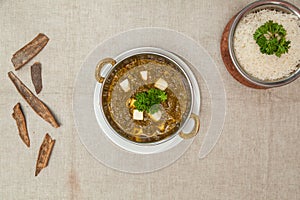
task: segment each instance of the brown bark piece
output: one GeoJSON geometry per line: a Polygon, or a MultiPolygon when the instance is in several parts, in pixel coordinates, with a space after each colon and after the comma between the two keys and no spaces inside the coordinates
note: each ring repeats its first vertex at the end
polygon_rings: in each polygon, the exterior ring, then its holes
{"type": "Polygon", "coordinates": [[[30,140],[27,128],[26,121],[25,117],[21,108],[21,107],[20,103],[18,103],[14,106],[12,116],[15,120],[18,128],[19,134],[22,140],[26,145],[28,147],[30,147],[30,140]]]}
{"type": "Polygon", "coordinates": [[[20,69],[23,66],[39,53],[46,45],[48,43],[49,39],[45,34],[41,33],[39,33],[35,38],[19,50],[14,54],[11,60],[16,70],[20,69]]]}
{"type": "Polygon", "coordinates": [[[51,112],[47,106],[29,90],[21,81],[11,70],[8,74],[9,77],[15,86],[18,91],[21,95],[27,102],[38,115],[53,126],[53,127],[58,128],[59,126],[58,122],[56,120],[51,112]]]}
{"type": "Polygon", "coordinates": [[[37,161],[36,166],[35,176],[36,176],[40,173],[43,168],[47,167],[50,156],[52,152],[53,147],[55,142],[47,132],[42,143],[40,147],[37,161]]]}
{"type": "Polygon", "coordinates": [[[31,67],[31,76],[34,87],[37,94],[39,94],[41,91],[43,86],[42,85],[42,80],[41,67],[41,63],[39,62],[35,62],[31,67]]]}
{"type": "Polygon", "coordinates": [[[230,20],[224,29],[221,40],[220,47],[221,55],[224,63],[227,70],[232,76],[234,78],[239,82],[245,86],[257,89],[266,89],[265,87],[259,86],[254,84],[250,82],[241,75],[235,67],[231,59],[228,48],[228,38],[230,30],[230,28],[235,18],[235,15],[234,17],[230,19],[230,20]]]}

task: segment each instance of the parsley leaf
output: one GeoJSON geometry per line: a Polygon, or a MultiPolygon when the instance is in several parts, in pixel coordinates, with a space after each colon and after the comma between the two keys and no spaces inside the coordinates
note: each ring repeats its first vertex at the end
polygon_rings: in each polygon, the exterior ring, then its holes
{"type": "Polygon", "coordinates": [[[159,107],[157,104],[159,104],[167,100],[167,94],[163,91],[158,89],[152,88],[146,92],[142,92],[138,93],[135,95],[136,101],[135,100],[134,105],[140,112],[145,111],[149,113],[153,114],[158,111],[159,107]]]}
{"type": "Polygon", "coordinates": [[[259,45],[261,53],[269,55],[273,55],[274,54],[278,57],[285,53],[288,53],[288,49],[290,48],[290,44],[291,42],[286,40],[285,35],[286,37],[286,31],[283,27],[283,26],[273,22],[274,21],[270,20],[258,28],[253,35],[253,37],[257,44],[259,45]]]}

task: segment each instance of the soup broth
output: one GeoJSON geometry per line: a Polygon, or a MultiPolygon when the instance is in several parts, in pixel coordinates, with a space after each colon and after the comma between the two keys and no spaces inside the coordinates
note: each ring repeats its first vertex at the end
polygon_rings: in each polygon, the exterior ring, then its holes
{"type": "Polygon", "coordinates": [[[143,55],[136,55],[126,59],[117,66],[106,80],[103,89],[102,101],[105,115],[112,127],[122,136],[132,141],[142,143],[146,143],[159,141],[174,134],[179,128],[182,121],[190,108],[190,95],[187,90],[188,86],[186,78],[182,72],[177,69],[177,66],[165,58],[155,55],[141,54],[143,55]],[[156,105],[160,115],[159,119],[153,120],[153,116],[145,111],[141,114],[143,115],[143,120],[135,120],[133,116],[134,106],[133,102],[136,97],[136,94],[140,92],[146,92],[152,88],[155,88],[155,84],[160,78],[166,81],[168,85],[164,91],[167,96],[167,100],[157,105],[156,105]],[[146,72],[147,75],[142,76],[142,72],[146,72]]]}

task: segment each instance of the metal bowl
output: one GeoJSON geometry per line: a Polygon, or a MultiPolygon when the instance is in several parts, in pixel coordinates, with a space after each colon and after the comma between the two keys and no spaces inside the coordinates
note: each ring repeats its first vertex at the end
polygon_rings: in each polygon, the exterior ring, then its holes
{"type": "Polygon", "coordinates": [[[228,48],[231,59],[236,69],[244,79],[258,86],[266,88],[270,88],[285,85],[297,79],[300,75],[300,65],[297,65],[298,69],[293,72],[288,76],[275,80],[262,80],[255,77],[251,75],[245,71],[238,61],[235,55],[234,46],[234,36],[237,26],[242,18],[248,14],[264,9],[268,9],[282,11],[282,12],[291,13],[295,15],[300,19],[300,9],[290,3],[284,1],[274,0],[263,0],[261,1],[257,1],[252,3],[248,5],[238,13],[233,22],[230,28],[228,39],[228,48]]]}
{"type": "Polygon", "coordinates": [[[151,47],[143,47],[141,48],[132,49],[121,54],[115,58],[106,58],[101,60],[96,67],[95,74],[95,78],[101,85],[100,91],[96,95],[100,97],[99,100],[101,114],[105,117],[101,122],[106,124],[109,128],[106,132],[107,136],[117,145],[127,150],[126,146],[130,145],[155,146],[171,141],[178,136],[183,139],[188,139],[194,137],[198,132],[200,123],[198,115],[193,113],[194,101],[195,98],[194,89],[198,88],[192,80],[195,79],[188,66],[184,61],[174,54],[165,50],[151,47]],[[123,71],[128,64],[133,62],[136,64],[131,67],[133,68],[128,68],[128,71],[140,65],[139,57],[151,60],[157,60],[166,62],[180,73],[181,73],[186,82],[186,87],[188,94],[190,97],[186,112],[183,113],[182,122],[178,130],[171,135],[167,135],[156,140],[150,140],[146,139],[141,142],[136,140],[136,138],[122,130],[122,127],[118,126],[119,123],[114,121],[113,117],[111,117],[111,112],[109,108],[110,104],[109,99],[111,95],[110,91],[106,89],[113,87],[112,79],[114,80],[118,72],[123,71]],[[195,122],[192,130],[186,133],[183,130],[191,119],[195,122]],[[120,142],[119,138],[124,140],[120,142]]]}

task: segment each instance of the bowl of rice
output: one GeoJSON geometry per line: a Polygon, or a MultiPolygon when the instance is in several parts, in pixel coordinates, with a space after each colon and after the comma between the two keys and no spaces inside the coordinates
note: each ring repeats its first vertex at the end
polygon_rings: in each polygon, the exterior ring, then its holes
{"type": "Polygon", "coordinates": [[[239,74],[246,81],[263,88],[270,88],[285,85],[297,79],[300,75],[300,10],[295,6],[285,1],[273,0],[263,0],[254,2],[248,5],[237,14],[234,19],[230,28],[228,38],[228,49],[232,63],[239,74]]]}

